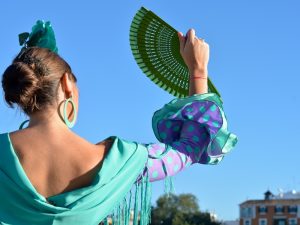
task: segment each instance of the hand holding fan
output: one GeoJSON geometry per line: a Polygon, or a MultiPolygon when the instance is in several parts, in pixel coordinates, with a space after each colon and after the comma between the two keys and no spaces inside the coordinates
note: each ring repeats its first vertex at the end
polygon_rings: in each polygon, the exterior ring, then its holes
{"type": "MultiPolygon", "coordinates": [[[[189,71],[180,53],[179,41],[177,31],[172,27],[151,11],[143,7],[140,8],[133,19],[130,29],[130,43],[132,52],[137,63],[144,73],[157,85],[176,97],[184,97],[188,96],[189,90],[189,71]]],[[[213,92],[220,96],[219,92],[208,77],[208,86],[209,92],[213,92]]]]}

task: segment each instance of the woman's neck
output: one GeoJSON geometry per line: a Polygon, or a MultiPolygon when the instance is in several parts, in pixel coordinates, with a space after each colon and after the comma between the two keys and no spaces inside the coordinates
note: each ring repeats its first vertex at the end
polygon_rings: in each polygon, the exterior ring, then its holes
{"type": "Polygon", "coordinates": [[[66,125],[64,123],[58,112],[54,110],[43,110],[45,111],[35,112],[35,113],[30,115],[30,120],[28,128],[29,127],[39,127],[45,129],[68,129],[66,125]]]}

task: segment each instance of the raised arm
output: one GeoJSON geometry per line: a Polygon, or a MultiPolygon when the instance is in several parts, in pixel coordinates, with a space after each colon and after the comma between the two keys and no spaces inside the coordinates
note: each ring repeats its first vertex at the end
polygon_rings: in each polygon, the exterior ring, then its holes
{"type": "Polygon", "coordinates": [[[223,159],[224,155],[230,151],[237,142],[236,136],[227,130],[227,122],[222,107],[222,103],[216,94],[208,93],[210,94],[197,94],[190,97],[175,99],[156,112],[153,117],[153,129],[156,136],[160,143],[142,144],[148,149],[148,161],[144,173],[148,172],[150,181],[154,181],[163,179],[167,176],[172,176],[190,165],[195,163],[206,164],[217,164],[223,159]]]}
{"type": "Polygon", "coordinates": [[[185,62],[189,69],[190,75],[189,96],[184,98],[178,98],[173,100],[161,109],[155,112],[152,122],[153,129],[156,136],[160,143],[142,144],[148,149],[148,161],[144,171],[144,176],[148,171],[150,181],[154,181],[163,179],[167,176],[172,176],[190,165],[195,163],[208,164],[217,164],[223,159],[224,155],[233,148],[237,141],[237,137],[227,130],[227,123],[223,108],[221,99],[214,93],[208,93],[207,80],[207,69],[209,58],[209,46],[204,40],[196,38],[194,29],[190,29],[185,37],[180,31],[178,35],[180,43],[180,52],[185,62]]]}
{"type": "Polygon", "coordinates": [[[190,77],[189,88],[189,95],[199,94],[203,94],[208,92],[207,81],[208,72],[209,50],[209,45],[203,40],[205,39],[200,39],[195,36],[195,29],[190,29],[185,37],[180,31],[178,34],[180,45],[180,52],[189,70],[190,77]]]}

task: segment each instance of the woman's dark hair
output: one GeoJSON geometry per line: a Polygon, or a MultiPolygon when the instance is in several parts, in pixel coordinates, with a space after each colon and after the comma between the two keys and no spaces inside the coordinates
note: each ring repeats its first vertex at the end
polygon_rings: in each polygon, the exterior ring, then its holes
{"type": "Polygon", "coordinates": [[[57,100],[58,87],[62,76],[65,72],[69,74],[69,78],[76,82],[77,80],[72,72],[71,68],[67,62],[57,54],[45,48],[32,47],[22,50],[12,63],[5,71],[2,78],[2,85],[4,92],[5,99],[9,106],[13,107],[14,103],[20,106],[27,115],[39,111],[52,104],[57,100]]]}

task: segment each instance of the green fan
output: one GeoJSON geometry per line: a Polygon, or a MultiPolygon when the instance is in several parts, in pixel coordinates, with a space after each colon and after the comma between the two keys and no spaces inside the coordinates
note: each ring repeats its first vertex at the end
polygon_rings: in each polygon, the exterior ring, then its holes
{"type": "MultiPolygon", "coordinates": [[[[130,43],[132,52],[137,63],[144,73],[157,85],[176,97],[186,97],[189,93],[189,71],[180,53],[180,47],[177,31],[172,27],[151,11],[143,7],[137,12],[133,19],[130,29],[130,43]]],[[[209,92],[213,92],[220,96],[220,95],[216,88],[209,78],[208,81],[208,86],[209,92]]]]}

